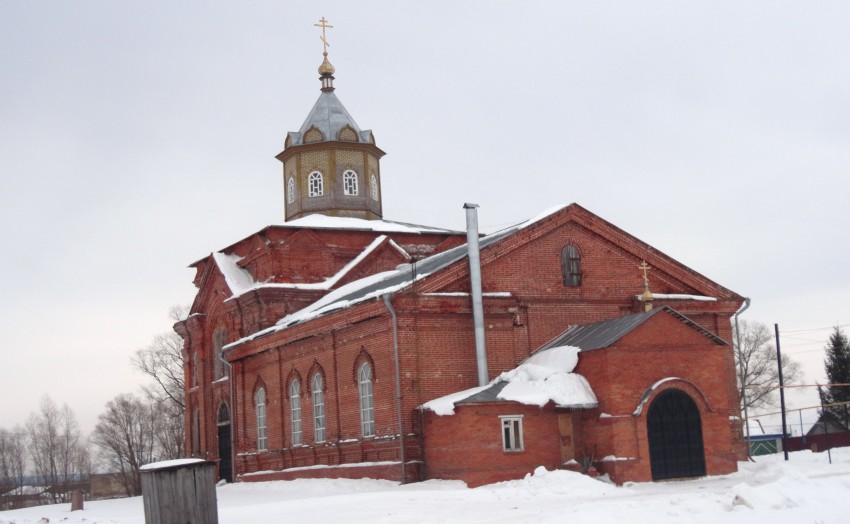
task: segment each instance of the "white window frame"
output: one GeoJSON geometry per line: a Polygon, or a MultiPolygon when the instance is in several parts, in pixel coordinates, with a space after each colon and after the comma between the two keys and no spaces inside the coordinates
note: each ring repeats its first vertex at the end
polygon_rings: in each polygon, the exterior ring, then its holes
{"type": "Polygon", "coordinates": [[[356,172],[352,170],[346,170],[343,174],[343,183],[344,195],[349,196],[357,196],[359,191],[358,182],[358,176],[356,172]]]}
{"type": "Polygon", "coordinates": [[[370,180],[371,192],[371,196],[373,200],[377,201],[379,200],[378,191],[378,186],[377,179],[374,173],[372,173],[370,180]]]}
{"type": "Polygon", "coordinates": [[[321,172],[317,171],[312,171],[308,176],[308,195],[311,197],[318,197],[323,195],[323,176],[321,172]]]}
{"type": "Polygon", "coordinates": [[[296,379],[290,383],[289,391],[290,409],[291,435],[291,445],[301,445],[302,441],[301,397],[300,381],[296,379]]]}
{"type": "Polygon", "coordinates": [[[373,392],[372,371],[370,363],[366,362],[361,365],[358,374],[358,387],[360,403],[361,423],[362,434],[365,437],[375,436],[375,422],[373,392]]]}
{"type": "Polygon", "coordinates": [[[519,452],[524,451],[523,424],[523,415],[506,415],[504,416],[499,416],[504,452],[519,452]]]}
{"type": "Polygon", "coordinates": [[[316,443],[325,441],[325,419],[323,383],[323,379],[321,373],[316,373],[311,382],[311,386],[314,428],[314,439],[316,443]]]}
{"type": "Polygon", "coordinates": [[[267,442],[266,408],[266,393],[264,388],[259,388],[255,395],[257,434],[257,447],[258,451],[264,451],[268,449],[267,442]]]}
{"type": "Polygon", "coordinates": [[[291,204],[295,202],[296,194],[295,187],[295,183],[294,176],[290,175],[287,182],[287,202],[291,204]]]}

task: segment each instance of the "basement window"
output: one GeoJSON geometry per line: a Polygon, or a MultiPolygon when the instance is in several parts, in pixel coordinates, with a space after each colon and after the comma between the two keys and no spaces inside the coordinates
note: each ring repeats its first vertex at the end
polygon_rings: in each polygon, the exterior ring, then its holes
{"type": "Polygon", "coordinates": [[[522,427],[522,415],[513,415],[511,416],[500,416],[503,442],[503,450],[506,452],[515,452],[524,451],[522,427]]]}

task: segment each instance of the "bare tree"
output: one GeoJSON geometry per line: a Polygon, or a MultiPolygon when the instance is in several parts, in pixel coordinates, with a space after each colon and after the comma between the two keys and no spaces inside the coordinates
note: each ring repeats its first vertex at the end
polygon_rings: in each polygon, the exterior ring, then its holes
{"type": "MultiPolygon", "coordinates": [[[[12,492],[19,489],[23,486],[26,462],[26,438],[24,430],[19,427],[9,430],[0,428],[0,499],[3,493],[12,492]]],[[[0,500],[0,509],[4,509],[5,504],[0,500]]]]}
{"type": "MultiPolygon", "coordinates": [[[[184,443],[184,419],[185,405],[184,396],[183,339],[173,330],[156,336],[149,346],[135,352],[131,365],[152,379],[152,384],[143,388],[146,396],[157,404],[156,409],[158,414],[157,423],[160,427],[156,433],[163,459],[178,458],[182,456],[184,443]]],[[[188,312],[188,308],[183,306],[173,306],[170,312],[170,318],[175,322],[184,319],[188,312]]]]}
{"type": "MultiPolygon", "coordinates": [[[[779,385],[777,361],[775,347],[772,342],[773,336],[767,326],[761,323],[741,320],[740,325],[740,333],[733,333],[733,341],[735,341],[735,358],[738,375],[738,384],[741,401],[741,409],[755,409],[774,406],[776,402],[775,392],[779,385]],[[740,335],[740,347],[738,343],[738,335],[740,335]]],[[[784,353],[782,359],[783,380],[786,385],[799,382],[802,377],[802,372],[799,364],[784,353]]]]}
{"type": "Polygon", "coordinates": [[[92,443],[100,449],[99,457],[109,471],[121,473],[124,486],[128,497],[141,494],[140,469],[143,465],[157,460],[156,449],[158,425],[154,401],[144,401],[132,394],[120,394],[106,404],[106,411],[99,416],[99,421],[91,437],[92,443]]]}
{"type": "Polygon", "coordinates": [[[147,388],[146,392],[154,400],[158,402],[170,402],[181,408],[184,408],[184,378],[182,350],[183,346],[183,339],[175,332],[166,332],[155,337],[153,341],[148,347],[136,351],[132,359],[132,363],[134,367],[150,377],[153,381],[153,387],[147,388]]]}
{"type": "Polygon", "coordinates": [[[60,409],[48,395],[41,399],[39,411],[30,415],[26,425],[27,445],[36,475],[50,488],[51,499],[55,502],[66,502],[73,485],[81,480],[83,475],[88,473],[88,455],[73,411],[65,404],[60,409]]]}

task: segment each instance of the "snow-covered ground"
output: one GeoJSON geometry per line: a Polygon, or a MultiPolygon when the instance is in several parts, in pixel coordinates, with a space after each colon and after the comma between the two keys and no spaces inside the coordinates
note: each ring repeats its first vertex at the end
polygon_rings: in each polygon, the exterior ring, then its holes
{"type": "MultiPolygon", "coordinates": [[[[632,483],[619,487],[575,473],[538,471],[522,480],[504,482],[472,489],[457,481],[431,481],[406,485],[376,480],[304,480],[258,483],[239,483],[218,488],[219,514],[221,524],[253,524],[287,522],[336,523],[508,523],[591,522],[595,524],[616,523],[772,523],[850,523],[850,448],[833,450],[831,465],[826,453],[801,452],[792,454],[790,462],[783,462],[782,454],[757,458],[757,462],[741,464],[740,472],[727,476],[657,483],[632,483]]],[[[144,522],[141,498],[87,502],[85,511],[70,513],[68,504],[0,512],[0,524],[49,523],[87,524],[126,523],[140,524],[144,522]]]]}

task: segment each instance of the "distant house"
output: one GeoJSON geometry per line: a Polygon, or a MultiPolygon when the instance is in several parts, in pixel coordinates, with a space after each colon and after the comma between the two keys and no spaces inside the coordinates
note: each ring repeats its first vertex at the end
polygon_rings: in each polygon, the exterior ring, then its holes
{"type": "Polygon", "coordinates": [[[25,485],[0,493],[0,510],[6,510],[37,506],[40,505],[50,503],[51,499],[48,487],[40,486],[25,485]]]}
{"type": "Polygon", "coordinates": [[[117,498],[130,496],[127,490],[125,480],[125,474],[121,473],[100,473],[90,475],[90,487],[91,491],[90,496],[91,500],[117,498]]]}

